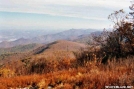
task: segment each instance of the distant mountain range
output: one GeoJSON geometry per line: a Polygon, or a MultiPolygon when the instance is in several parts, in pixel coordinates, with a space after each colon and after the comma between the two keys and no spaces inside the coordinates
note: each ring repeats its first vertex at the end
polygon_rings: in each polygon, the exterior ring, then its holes
{"type": "Polygon", "coordinates": [[[90,34],[95,32],[93,31],[96,31],[96,33],[98,33],[101,31],[97,31],[93,29],[85,29],[87,30],[79,29],[71,29],[69,30],[53,34],[44,35],[31,38],[27,39],[23,38],[18,39],[14,41],[9,41],[11,42],[7,41],[4,41],[0,43],[0,48],[4,48],[13,47],[19,45],[24,45],[34,43],[42,44],[46,44],[59,40],[68,40],[73,41],[82,42],[81,39],[83,40],[83,38],[88,39],[89,36],[90,38],[90,34]]]}
{"type": "Polygon", "coordinates": [[[50,30],[46,29],[34,29],[32,30],[28,29],[30,30],[25,29],[21,30],[22,29],[0,29],[0,42],[5,41],[13,41],[18,39],[21,38],[29,39],[32,38],[43,35],[52,34],[57,33],[62,31],[60,30],[54,30],[48,29],[50,30]]]}
{"type": "Polygon", "coordinates": [[[89,45],[93,43],[94,39],[93,41],[93,35],[97,36],[101,34],[103,32],[101,31],[94,31],[96,32],[92,32],[89,34],[85,35],[81,35],[77,37],[77,39],[72,40],[75,42],[77,42],[86,44],[90,44],[89,45]]]}

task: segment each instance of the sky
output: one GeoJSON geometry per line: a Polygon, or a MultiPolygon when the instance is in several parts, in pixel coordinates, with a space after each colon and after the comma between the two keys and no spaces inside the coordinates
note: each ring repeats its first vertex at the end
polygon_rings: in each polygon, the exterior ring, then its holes
{"type": "Polygon", "coordinates": [[[20,30],[27,29],[72,29],[70,28],[78,29],[82,29],[80,28],[86,29],[90,28],[97,29],[109,28],[111,23],[107,18],[109,14],[114,12],[115,11],[122,9],[128,13],[129,11],[129,6],[131,5],[130,0],[0,0],[0,29],[16,29],[20,30]]]}

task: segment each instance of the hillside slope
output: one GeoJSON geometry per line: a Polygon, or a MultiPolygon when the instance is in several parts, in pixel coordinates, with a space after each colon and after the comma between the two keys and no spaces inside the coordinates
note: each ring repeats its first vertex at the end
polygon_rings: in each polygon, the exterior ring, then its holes
{"type": "Polygon", "coordinates": [[[41,46],[39,50],[39,48],[33,51],[33,54],[37,54],[32,57],[34,57],[45,58],[51,60],[52,59],[57,60],[58,59],[71,58],[75,58],[74,52],[80,51],[82,49],[86,48],[86,45],[84,44],[70,41],[62,40],[58,40],[60,41],[56,41],[44,46],[44,47],[41,48],[41,46]]]}
{"type": "Polygon", "coordinates": [[[31,44],[23,46],[18,46],[10,48],[0,49],[1,53],[2,52],[4,53],[0,55],[0,61],[1,63],[6,62],[8,62],[14,60],[20,60],[30,58],[29,60],[44,58],[49,60],[53,60],[68,59],[75,59],[74,51],[75,52],[80,51],[80,50],[85,48],[86,46],[87,45],[75,42],[63,40],[58,40],[60,41],[56,41],[48,44],[42,45],[31,44]],[[32,48],[29,48],[30,47],[32,48]]]}

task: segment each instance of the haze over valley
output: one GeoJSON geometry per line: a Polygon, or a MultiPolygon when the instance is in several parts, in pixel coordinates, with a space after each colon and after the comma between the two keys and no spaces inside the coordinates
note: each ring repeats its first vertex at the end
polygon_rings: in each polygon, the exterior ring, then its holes
{"type": "Polygon", "coordinates": [[[68,40],[73,41],[77,39],[77,40],[79,39],[83,39],[81,38],[87,37],[87,39],[89,39],[88,36],[92,34],[90,33],[97,32],[95,33],[99,32],[97,33],[102,32],[95,29],[69,29],[71,30],[61,31],[59,32],[54,30],[54,31],[41,30],[37,30],[21,31],[22,30],[18,31],[14,31],[10,32],[12,31],[6,32],[8,31],[2,31],[1,41],[0,45],[1,49],[2,47],[4,48],[11,47],[19,45],[24,45],[32,43],[37,43],[46,44],[59,40],[68,40]]]}
{"type": "Polygon", "coordinates": [[[44,29],[40,29],[30,30],[26,29],[28,30],[24,30],[16,29],[17,30],[13,29],[0,29],[0,42],[5,41],[14,41],[21,38],[29,39],[40,36],[44,35],[53,34],[61,31],[57,30],[53,30],[49,29],[50,30],[44,29]]]}

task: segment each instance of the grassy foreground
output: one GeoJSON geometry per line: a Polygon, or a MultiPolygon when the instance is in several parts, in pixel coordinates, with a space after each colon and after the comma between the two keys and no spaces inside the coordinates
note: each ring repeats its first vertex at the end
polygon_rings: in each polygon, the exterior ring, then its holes
{"type": "MultiPolygon", "coordinates": [[[[37,74],[23,75],[7,77],[0,77],[0,89],[21,89],[25,88],[26,89],[105,89],[106,86],[134,86],[134,58],[128,58],[123,60],[115,61],[113,58],[113,61],[109,62],[107,63],[109,64],[98,64],[94,62],[90,62],[90,61],[86,63],[85,64],[84,66],[70,67],[71,66],[67,65],[61,70],[56,69],[52,71],[47,73],[37,74]]],[[[69,64],[73,63],[72,61],[71,63],[67,63],[69,64]]],[[[131,87],[132,89],[134,88],[132,87],[131,87]]]]}

